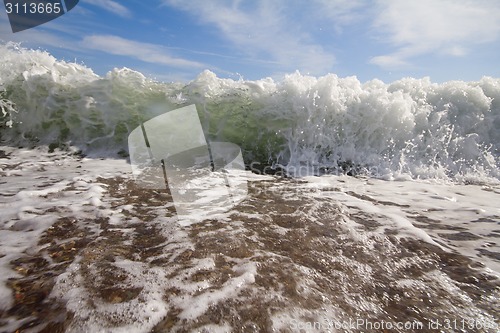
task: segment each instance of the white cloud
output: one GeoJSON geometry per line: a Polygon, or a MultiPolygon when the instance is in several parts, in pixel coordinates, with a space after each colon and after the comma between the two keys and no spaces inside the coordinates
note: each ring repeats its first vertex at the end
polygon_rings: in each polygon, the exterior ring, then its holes
{"type": "Polygon", "coordinates": [[[86,48],[98,50],[106,53],[134,58],[148,63],[159,64],[175,67],[196,68],[206,67],[203,64],[196,62],[180,58],[176,58],[170,55],[164,47],[158,45],[140,42],[125,39],[117,36],[109,35],[94,35],[90,36],[86,36],[83,40],[81,45],[86,48]]]}
{"type": "Polygon", "coordinates": [[[369,7],[369,0],[312,0],[312,7],[315,8],[316,15],[319,17],[325,17],[331,21],[338,33],[340,33],[344,26],[353,24],[363,19],[365,14],[364,10],[369,7]]]}
{"type": "Polygon", "coordinates": [[[387,38],[387,42],[398,49],[393,53],[388,55],[383,55],[372,58],[371,62],[384,67],[400,67],[408,65],[410,60],[417,56],[428,54],[443,54],[453,56],[463,56],[467,54],[467,49],[478,44],[496,41],[500,35],[500,2],[495,0],[379,0],[380,11],[374,22],[374,27],[378,33],[387,38]]]}
{"type": "Polygon", "coordinates": [[[201,22],[214,26],[222,33],[223,37],[230,41],[241,52],[257,60],[263,57],[275,63],[276,71],[283,70],[293,70],[297,69],[314,74],[323,73],[331,70],[335,62],[335,58],[333,54],[326,52],[322,45],[314,42],[310,36],[301,29],[299,19],[301,13],[289,13],[290,9],[297,6],[290,6],[288,1],[278,0],[262,0],[246,2],[235,0],[218,1],[194,0],[189,1],[181,0],[163,0],[164,4],[183,10],[195,15],[201,22]]]}
{"type": "Polygon", "coordinates": [[[130,17],[133,15],[132,14],[129,9],[119,3],[116,2],[112,0],[83,0],[83,2],[100,7],[101,8],[111,12],[122,17],[130,17]]]}
{"type": "Polygon", "coordinates": [[[404,60],[400,56],[396,55],[384,55],[382,56],[378,56],[374,57],[369,61],[372,63],[381,67],[386,68],[407,68],[411,66],[410,63],[404,60]]]}

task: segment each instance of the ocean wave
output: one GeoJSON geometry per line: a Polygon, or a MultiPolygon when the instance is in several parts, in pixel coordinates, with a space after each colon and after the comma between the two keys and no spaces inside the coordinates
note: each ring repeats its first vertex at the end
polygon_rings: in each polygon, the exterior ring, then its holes
{"type": "Polygon", "coordinates": [[[12,43],[0,45],[0,131],[0,139],[4,145],[47,145],[51,148],[75,147],[87,153],[127,154],[127,135],[141,123],[165,112],[190,104],[196,104],[207,139],[233,142],[242,148],[248,167],[281,166],[289,174],[299,175],[343,172],[362,173],[385,178],[430,178],[475,182],[500,180],[500,78],[484,77],[476,82],[453,81],[440,84],[431,82],[429,78],[405,78],[388,84],[376,79],[363,83],[355,77],[341,78],[333,74],[316,78],[292,72],[279,81],[268,78],[254,81],[223,79],[206,70],[190,83],[163,83],[152,80],[140,73],[127,68],[115,69],[101,77],[85,66],[59,60],[44,51],[26,49],[12,43]]]}

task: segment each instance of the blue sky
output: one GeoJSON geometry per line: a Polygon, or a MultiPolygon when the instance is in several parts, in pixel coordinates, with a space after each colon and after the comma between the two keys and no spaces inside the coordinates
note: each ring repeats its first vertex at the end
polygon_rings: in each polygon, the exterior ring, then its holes
{"type": "Polygon", "coordinates": [[[356,75],[362,82],[376,78],[389,82],[408,76],[417,77],[429,76],[435,82],[454,80],[478,80],[484,75],[500,77],[500,1],[495,0],[209,0],[81,0],[72,11],[55,20],[35,28],[12,34],[5,11],[0,13],[0,40],[21,42],[24,47],[45,49],[58,58],[85,64],[101,76],[115,67],[128,67],[163,81],[190,81],[206,68],[220,76],[253,80],[267,77],[279,78],[297,70],[304,74],[319,76],[334,73],[342,77],[356,75]]]}

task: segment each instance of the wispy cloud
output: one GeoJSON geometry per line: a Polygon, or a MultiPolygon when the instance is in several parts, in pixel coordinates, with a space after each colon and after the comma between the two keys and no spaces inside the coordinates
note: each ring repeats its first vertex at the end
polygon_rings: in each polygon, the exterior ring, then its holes
{"type": "MultiPolygon", "coordinates": [[[[39,30],[28,30],[15,34],[11,34],[7,40],[18,43],[31,45],[32,48],[35,45],[44,47],[52,47],[60,49],[70,50],[74,51],[78,51],[80,49],[74,43],[66,39],[61,37],[56,34],[45,31],[39,30]]],[[[4,31],[3,26],[0,30],[0,35],[6,35],[10,32],[4,31]]],[[[0,40],[3,38],[0,36],[0,40]]]]}
{"type": "Polygon", "coordinates": [[[206,66],[201,63],[175,57],[169,54],[167,49],[159,45],[134,41],[111,35],[93,35],[83,38],[82,45],[84,48],[97,50],[114,55],[125,56],[137,59],[145,62],[170,66],[174,67],[193,68],[201,68],[206,66]]]}
{"type": "Polygon", "coordinates": [[[411,65],[411,60],[418,56],[429,54],[442,54],[450,56],[463,56],[467,54],[469,48],[482,43],[488,43],[498,40],[500,35],[500,1],[494,0],[379,0],[379,13],[374,22],[374,28],[381,36],[385,37],[390,44],[395,47],[396,51],[390,54],[376,56],[371,59],[371,63],[387,68],[399,68],[411,65]]]}
{"type": "MultiPolygon", "coordinates": [[[[314,73],[324,73],[331,70],[335,62],[334,55],[326,51],[322,45],[317,43],[301,28],[298,20],[291,19],[288,9],[298,7],[290,6],[288,1],[278,0],[271,1],[261,0],[246,2],[235,0],[217,1],[193,0],[189,1],[181,0],[163,0],[164,4],[193,14],[202,22],[213,26],[222,33],[222,37],[228,40],[236,47],[238,52],[256,59],[263,58],[272,62],[276,63],[276,70],[299,70],[314,73]]],[[[296,17],[300,17],[300,13],[295,13],[296,17]]]]}
{"type": "Polygon", "coordinates": [[[130,17],[132,17],[132,12],[126,7],[119,3],[112,0],[83,0],[84,3],[86,3],[97,6],[110,12],[125,18],[130,17]]]}
{"type": "Polygon", "coordinates": [[[311,3],[317,17],[323,17],[329,20],[337,32],[341,33],[344,27],[355,23],[365,18],[365,10],[370,7],[370,0],[313,0],[311,3]]]}

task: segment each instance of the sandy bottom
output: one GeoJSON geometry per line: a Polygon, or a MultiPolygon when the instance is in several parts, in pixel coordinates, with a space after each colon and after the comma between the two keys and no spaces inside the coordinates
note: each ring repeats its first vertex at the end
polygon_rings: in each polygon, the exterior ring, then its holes
{"type": "Polygon", "coordinates": [[[396,182],[350,177],[315,177],[300,179],[288,179],[248,174],[248,197],[225,214],[188,225],[179,225],[169,191],[141,189],[130,177],[130,170],[125,161],[90,159],[62,152],[51,153],[2,147],[0,157],[0,262],[2,288],[0,292],[0,332],[362,332],[498,332],[500,323],[500,188],[496,185],[458,185],[408,181],[396,182]]]}

